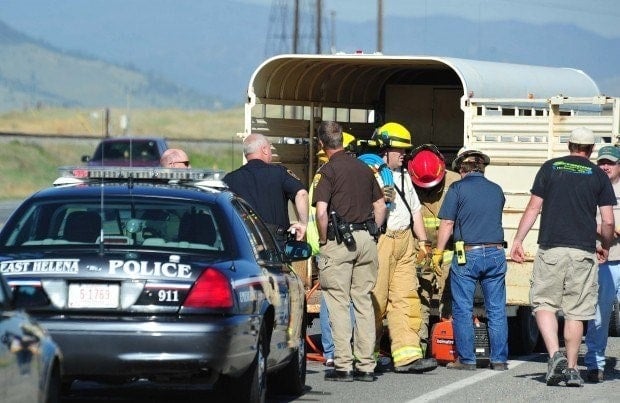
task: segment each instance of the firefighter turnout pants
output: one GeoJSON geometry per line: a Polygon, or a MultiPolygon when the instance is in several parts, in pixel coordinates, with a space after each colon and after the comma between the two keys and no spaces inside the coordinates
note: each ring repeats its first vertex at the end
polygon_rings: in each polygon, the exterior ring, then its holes
{"type": "Polygon", "coordinates": [[[375,317],[377,336],[375,351],[378,351],[383,330],[383,319],[386,318],[391,341],[390,345],[394,366],[406,365],[418,359],[423,358],[423,354],[418,333],[422,324],[421,311],[421,305],[418,290],[419,285],[416,273],[415,260],[415,244],[411,229],[396,231],[388,231],[379,237],[378,248],[379,266],[377,280],[373,293],[373,304],[375,311],[375,317]]]}

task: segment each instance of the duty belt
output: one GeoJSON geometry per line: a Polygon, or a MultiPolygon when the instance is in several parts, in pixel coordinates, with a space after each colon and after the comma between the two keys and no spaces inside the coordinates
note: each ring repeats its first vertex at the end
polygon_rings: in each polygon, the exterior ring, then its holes
{"type": "Polygon", "coordinates": [[[350,226],[349,227],[350,231],[357,231],[364,230],[364,231],[368,230],[366,223],[350,223],[346,225],[350,226]]]}

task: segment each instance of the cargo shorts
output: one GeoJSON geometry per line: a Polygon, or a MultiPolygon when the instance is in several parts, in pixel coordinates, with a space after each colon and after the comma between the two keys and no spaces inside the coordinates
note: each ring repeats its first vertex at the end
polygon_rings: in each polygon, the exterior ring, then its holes
{"type": "Polygon", "coordinates": [[[530,297],[533,311],[544,310],[553,312],[562,311],[566,319],[573,320],[587,320],[594,319],[598,295],[598,263],[595,253],[568,247],[556,247],[546,248],[540,247],[534,260],[531,282],[530,297]]]}

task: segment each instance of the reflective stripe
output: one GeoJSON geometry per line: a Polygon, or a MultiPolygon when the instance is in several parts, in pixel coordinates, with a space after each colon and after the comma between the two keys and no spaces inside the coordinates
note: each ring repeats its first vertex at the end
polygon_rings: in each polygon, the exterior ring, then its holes
{"type": "Polygon", "coordinates": [[[393,351],[392,354],[393,360],[395,365],[398,365],[398,363],[403,361],[410,362],[415,358],[423,358],[423,352],[421,347],[406,346],[393,351]]]}
{"type": "Polygon", "coordinates": [[[424,226],[427,228],[438,228],[440,224],[440,219],[436,217],[425,217],[423,218],[424,222],[424,226]]]}

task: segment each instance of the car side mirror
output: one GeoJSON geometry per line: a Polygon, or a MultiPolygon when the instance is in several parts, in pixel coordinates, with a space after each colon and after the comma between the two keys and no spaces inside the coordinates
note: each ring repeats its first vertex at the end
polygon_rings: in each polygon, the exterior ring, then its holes
{"type": "Polygon", "coordinates": [[[90,160],[90,156],[86,155],[84,155],[81,157],[81,161],[86,163],[87,162],[90,160]]]}
{"type": "Polygon", "coordinates": [[[312,253],[312,248],[307,242],[301,241],[290,240],[285,243],[285,255],[292,261],[298,261],[305,260],[311,257],[312,253]]]}

